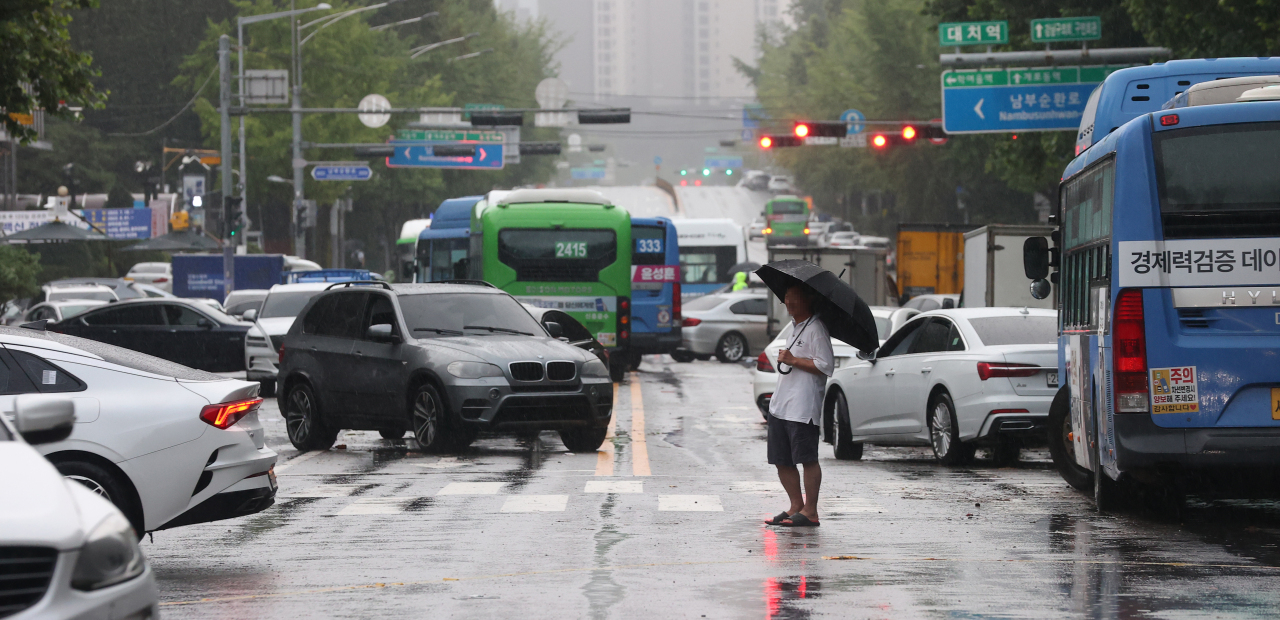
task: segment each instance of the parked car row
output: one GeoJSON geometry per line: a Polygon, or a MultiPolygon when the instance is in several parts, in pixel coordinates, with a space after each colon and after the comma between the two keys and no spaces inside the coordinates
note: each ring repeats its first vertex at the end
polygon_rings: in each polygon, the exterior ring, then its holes
{"type": "MultiPolygon", "coordinates": [[[[998,308],[943,309],[921,312],[916,308],[873,309],[878,323],[885,318],[889,332],[882,331],[882,345],[875,351],[859,352],[833,340],[837,365],[827,383],[822,420],[823,440],[832,444],[837,459],[861,459],[864,444],[895,446],[930,446],[939,462],[950,466],[969,462],[978,447],[989,447],[997,463],[1016,462],[1022,447],[1043,441],[1049,408],[1057,387],[1057,311],[1041,309],[998,308]]],[[[776,377],[776,351],[786,346],[789,324],[757,359],[754,388],[757,406],[766,414],[776,377]]]]}

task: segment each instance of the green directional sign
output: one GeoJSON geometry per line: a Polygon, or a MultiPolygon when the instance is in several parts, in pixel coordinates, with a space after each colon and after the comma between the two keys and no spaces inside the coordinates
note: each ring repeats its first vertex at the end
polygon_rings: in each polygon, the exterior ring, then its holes
{"type": "Polygon", "coordinates": [[[939,24],[939,38],[941,46],[991,45],[1008,44],[1008,21],[990,21],[988,22],[971,22],[945,23],[939,24]]]}
{"type": "Polygon", "coordinates": [[[1047,43],[1097,40],[1101,38],[1101,19],[1097,16],[1037,19],[1031,21],[1031,39],[1033,43],[1047,43]]]}
{"type": "Polygon", "coordinates": [[[943,71],[942,77],[943,88],[961,88],[991,86],[1030,86],[1102,82],[1109,74],[1124,67],[1120,66],[1089,66],[1087,67],[1053,67],[1018,69],[943,71]]]}
{"type": "Polygon", "coordinates": [[[397,131],[397,139],[408,141],[456,142],[503,143],[503,135],[500,131],[456,130],[432,130],[402,129],[397,131]]]}
{"type": "Polygon", "coordinates": [[[505,106],[501,104],[481,103],[466,103],[463,107],[463,119],[469,119],[471,111],[491,111],[504,110],[505,106]]]}

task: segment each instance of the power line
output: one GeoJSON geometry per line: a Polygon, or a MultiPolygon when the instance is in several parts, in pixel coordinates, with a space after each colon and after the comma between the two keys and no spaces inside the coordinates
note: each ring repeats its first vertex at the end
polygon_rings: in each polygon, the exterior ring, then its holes
{"type": "Polygon", "coordinates": [[[218,67],[215,66],[193,97],[187,104],[172,117],[160,125],[150,130],[139,133],[109,133],[108,136],[119,137],[139,137],[149,135],[166,127],[191,107],[200,96],[214,75],[218,71],[218,67]]]}

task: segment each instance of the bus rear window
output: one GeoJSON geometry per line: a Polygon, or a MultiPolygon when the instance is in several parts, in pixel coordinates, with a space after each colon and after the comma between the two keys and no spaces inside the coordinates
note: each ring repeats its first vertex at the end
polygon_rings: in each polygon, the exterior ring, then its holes
{"type": "Polygon", "coordinates": [[[666,247],[666,229],[654,226],[640,226],[636,225],[631,228],[634,246],[632,260],[633,265],[665,265],[666,247]]]}
{"type": "Polygon", "coordinates": [[[499,261],[516,270],[518,280],[526,282],[593,282],[599,280],[599,271],[617,260],[618,253],[616,233],[612,230],[578,229],[506,229],[499,232],[498,239],[499,261]]]}
{"type": "Polygon", "coordinates": [[[807,214],[807,203],[800,201],[773,201],[769,206],[773,214],[791,215],[802,214],[807,214]]]}
{"type": "Polygon", "coordinates": [[[985,345],[990,346],[1040,344],[1052,344],[1057,342],[1058,331],[1057,316],[1006,316],[969,319],[971,326],[985,345]]]}
{"type": "Polygon", "coordinates": [[[1280,232],[1276,210],[1280,210],[1280,176],[1275,173],[1280,167],[1280,123],[1270,122],[1211,126],[1156,132],[1154,146],[1161,209],[1166,238],[1229,236],[1270,236],[1280,232]]]}
{"type": "Polygon", "coordinates": [[[729,271],[737,262],[737,248],[733,246],[716,246],[706,247],[686,246],[680,248],[679,256],[681,265],[682,282],[686,284],[704,284],[727,283],[731,280],[729,271]]]}

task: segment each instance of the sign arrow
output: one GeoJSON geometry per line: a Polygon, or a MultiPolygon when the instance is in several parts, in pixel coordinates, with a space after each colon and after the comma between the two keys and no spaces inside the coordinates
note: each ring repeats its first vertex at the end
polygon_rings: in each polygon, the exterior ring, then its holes
{"type": "Polygon", "coordinates": [[[487,155],[487,151],[483,150],[485,149],[480,149],[480,161],[484,161],[487,155]]]}
{"type": "Polygon", "coordinates": [[[977,103],[973,108],[975,112],[980,118],[985,120],[985,116],[981,109],[985,99],[979,99],[977,103]]]}
{"type": "Polygon", "coordinates": [[[1015,85],[1019,85],[1021,80],[1021,74],[1019,73],[1014,73],[1013,76],[1013,80],[1015,85]]]}

